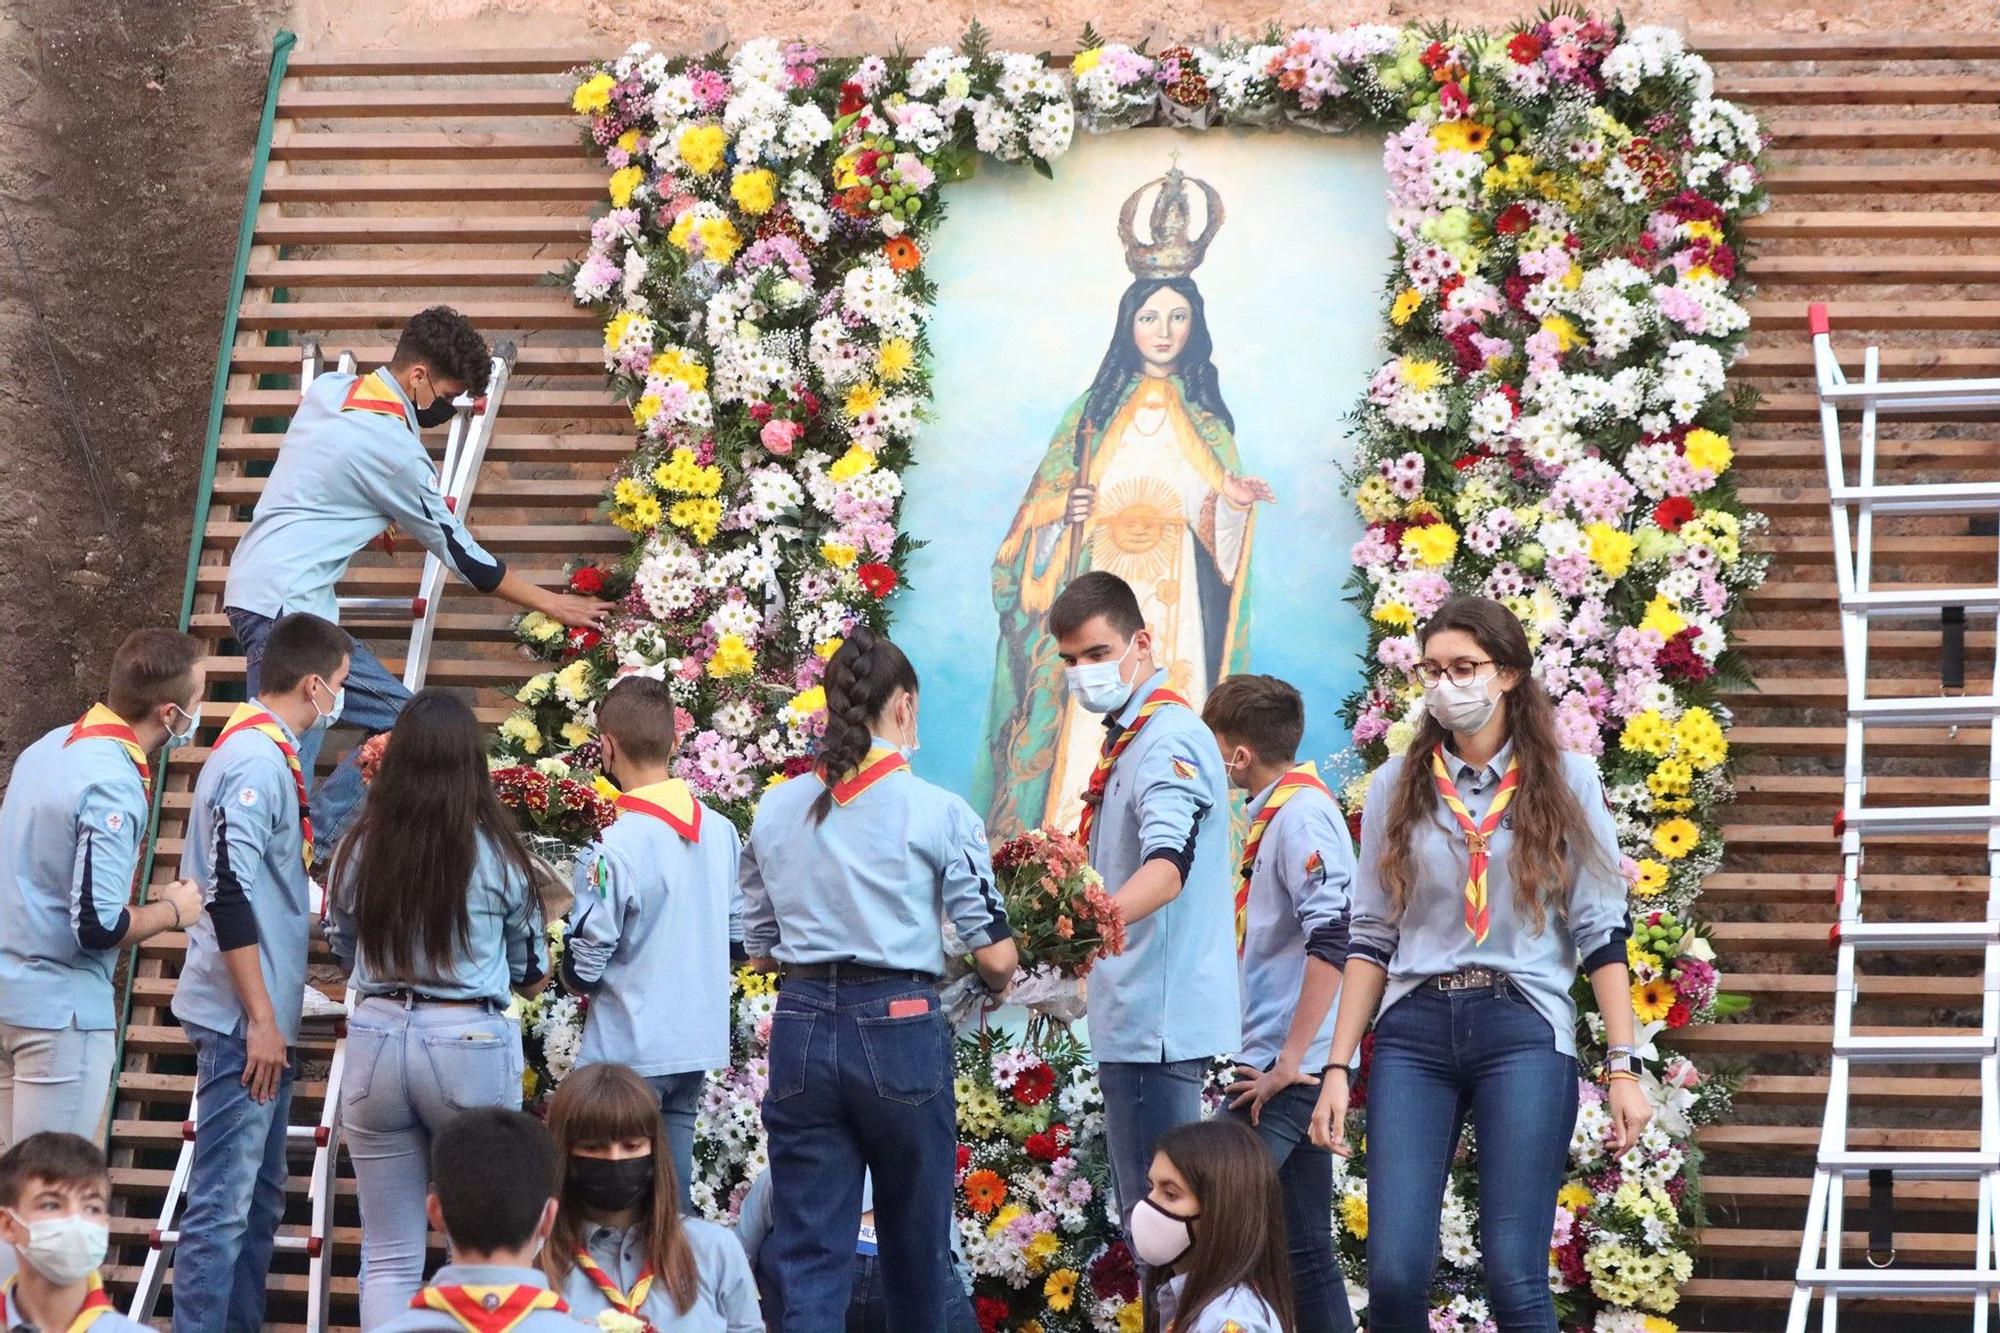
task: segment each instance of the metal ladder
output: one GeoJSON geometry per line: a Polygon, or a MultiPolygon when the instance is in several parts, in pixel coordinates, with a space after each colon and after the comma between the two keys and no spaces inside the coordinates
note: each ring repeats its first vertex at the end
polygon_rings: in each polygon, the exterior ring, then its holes
{"type": "MultiPolygon", "coordinates": [[[[313,1154],[308,1190],[311,1215],[307,1235],[275,1237],[276,1252],[303,1252],[308,1256],[307,1330],[320,1333],[328,1326],[332,1270],[331,1237],[341,1127],[339,1113],[346,1058],[344,1021],[334,1026],[335,1043],[318,1122],[286,1127],[287,1149],[310,1142],[313,1154]]],[[[518,352],[513,341],[503,341],[494,349],[486,392],[476,397],[463,393],[455,401],[439,472],[440,489],[447,507],[461,515],[468,512],[486,451],[490,443],[518,352]]],[[[341,597],[336,600],[344,619],[373,623],[412,623],[402,683],[413,692],[423,687],[446,574],[441,560],[427,552],[415,597],[341,597]]],[[[197,1108],[193,1097],[181,1129],[182,1143],[156,1226],[148,1233],[149,1248],[128,1313],[133,1320],[147,1323],[155,1312],[180,1234],[173,1224],[185,1195],[192,1167],[197,1108]]],[[[319,343],[308,340],[301,353],[300,399],[325,368],[319,343]]],[[[339,373],[354,374],[357,362],[352,352],[342,352],[335,365],[339,373]]],[[[350,1013],[357,998],[350,987],[343,998],[350,1013]]],[[[386,532],[381,540],[384,550],[395,549],[386,532]]]]}
{"type": "Polygon", "coordinates": [[[2000,379],[1882,381],[1877,347],[1866,348],[1860,382],[1849,383],[1834,356],[1826,307],[1809,307],[1824,445],[1846,686],[1845,749],[1841,812],[1836,824],[1841,850],[1832,1053],[1826,1110],[1787,1326],[1788,1333],[1806,1333],[1815,1294],[1822,1298],[1822,1329],[1837,1329],[1841,1296],[1956,1296],[1972,1302],[1972,1329],[1985,1333],[2000,1284],[2000,696],[2000,643],[1996,643],[1995,684],[1977,696],[1963,693],[1963,633],[1966,616],[1994,617],[2000,610],[2000,539],[1993,587],[1876,588],[1873,583],[1874,517],[1928,514],[2000,515],[2000,482],[1882,484],[1877,481],[1877,418],[1882,413],[2000,410],[2000,379]],[[1977,1065],[1980,1090],[1978,1150],[1855,1150],[1848,1146],[1852,1068],[1856,1066],[1977,1065]],[[1863,919],[1865,847],[1873,836],[1983,834],[1989,875],[1983,921],[1877,924],[1863,919]],[[1866,987],[1856,965],[1862,951],[1923,955],[1978,953],[1982,960],[1981,1026],[1978,1035],[1857,1035],[1854,1010],[1866,987]],[[1986,797],[1981,804],[1888,806],[1866,804],[1865,746],[1872,729],[1887,725],[1990,726],[1986,797]],[[1977,1188],[1975,1256],[1968,1268],[1896,1267],[1892,1194],[1898,1180],[1971,1180],[1977,1188]],[[1868,636],[1872,620],[1928,617],[1944,626],[1943,686],[1936,697],[1869,697],[1868,636]],[[1845,1191],[1849,1179],[1868,1180],[1870,1233],[1865,1266],[1852,1266],[1843,1251],[1845,1191]],[[1843,418],[1858,419],[1857,479],[1847,481],[1842,434],[1843,418]]]}

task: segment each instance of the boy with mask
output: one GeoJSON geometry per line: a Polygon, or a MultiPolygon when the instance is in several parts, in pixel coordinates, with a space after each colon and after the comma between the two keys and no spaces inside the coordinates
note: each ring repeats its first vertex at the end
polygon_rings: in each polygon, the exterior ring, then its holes
{"type": "Polygon", "coordinates": [[[530,1115],[498,1107],[464,1111],[445,1126],[431,1146],[431,1189],[426,1202],[430,1221],[447,1239],[451,1260],[411,1302],[411,1311],[381,1326],[380,1333],[560,1333],[581,1328],[536,1263],[556,1216],[557,1151],[546,1129],[530,1115]]]}
{"type": "MultiPolygon", "coordinates": [[[[247,658],[247,691],[258,695],[266,642],[277,617],[298,611],[337,621],[335,588],[352,556],[394,523],[474,588],[573,626],[597,623],[610,608],[607,603],[542,589],[515,574],[476,542],[442,496],[419,430],[448,423],[457,394],[484,392],[491,371],[488,347],[469,321],[447,306],[422,310],[405,325],[389,364],[361,376],[332,372],[318,376],[300,401],[246,532],[231,557],[225,593],[227,616],[247,658]]],[[[336,712],[369,735],[389,729],[411,695],[367,649],[355,645],[350,695],[336,712]]],[[[362,796],[362,781],[350,755],[313,797],[313,822],[325,848],[333,847],[362,796]]],[[[324,735],[302,738],[300,757],[309,781],[324,735]]]]}
{"type": "Polygon", "coordinates": [[[1330,1048],[1346,949],[1355,855],[1345,818],[1311,762],[1296,762],[1305,721],[1302,697],[1289,683],[1270,676],[1236,675],[1217,683],[1203,704],[1203,719],[1214,733],[1232,784],[1249,794],[1248,827],[1235,878],[1236,939],[1240,966],[1244,1038],[1227,1101],[1231,1113],[1251,1126],[1273,1158],[1286,1214],[1297,1333],[1351,1333],[1353,1324],[1327,1221],[1333,1206],[1333,1156],[1309,1140],[1318,1080],[1330,1048]]]}
{"type": "Polygon", "coordinates": [[[309,614],[279,618],[269,634],[259,695],[234,710],[194,786],[183,865],[205,892],[209,912],[189,930],[188,949],[171,1006],[196,1054],[196,1126],[187,1208],[175,1257],[173,1323],[179,1333],[261,1327],[272,1246],[284,1206],[287,1171],[285,1140],[293,1078],[288,1054],[299,1033],[312,912],[307,873],[318,851],[306,799],[300,739],[328,723],[349,669],[350,638],[337,625],[309,614]]]}
{"type": "Polygon", "coordinates": [[[192,739],[204,682],[201,644],[176,630],[146,629],[129,635],[113,656],[105,701],[33,743],[17,759],[0,813],[0,1150],[47,1129],[95,1136],[110,1086],[117,1018],[112,974],[125,947],[191,924],[202,910],[201,890],[188,880],[175,881],[144,905],[131,905],[150,817],[153,774],[148,755],[192,739]]]}
{"type": "Polygon", "coordinates": [[[93,1333],[151,1333],[145,1326],[118,1314],[97,1270],[107,1254],[110,1181],[104,1156],[92,1142],[71,1133],[43,1132],[27,1136],[0,1157],[0,1240],[12,1249],[18,1272],[0,1291],[0,1329],[10,1333],[88,1329],[93,1333]]]}
{"type": "Polygon", "coordinates": [[[673,698],[663,680],[630,675],[613,686],[599,706],[597,719],[604,770],[620,789],[617,819],[577,859],[571,922],[559,975],[565,990],[591,998],[577,1063],[622,1062],[644,1079],[659,1099],[674,1159],[681,1209],[689,1212],[696,1114],[707,1071],[729,1064],[731,945],[742,941],[741,896],[738,880],[739,842],[733,824],[695,799],[684,782],[670,776],[675,743],[673,698]]]}
{"type": "Polygon", "coordinates": [[[1125,952],[1100,962],[1091,975],[1088,1032],[1104,1096],[1107,1146],[1124,1220],[1147,1191],[1155,1141],[1166,1129],[1201,1118],[1201,1086],[1213,1059],[1237,1049],[1241,1036],[1230,888],[1228,787],[1215,741],[1187,701],[1169,689],[1132,588],[1114,574],[1095,570],[1072,581],[1050,607],[1049,629],[1065,667],[1070,691],[1083,708],[1105,716],[1105,744],[1084,796],[1085,810],[1078,834],[1127,924],[1125,952]]]}

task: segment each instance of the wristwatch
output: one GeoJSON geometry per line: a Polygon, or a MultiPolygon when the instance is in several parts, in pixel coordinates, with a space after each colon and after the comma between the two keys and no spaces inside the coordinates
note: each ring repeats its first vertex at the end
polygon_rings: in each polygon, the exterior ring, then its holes
{"type": "Polygon", "coordinates": [[[1635,1052],[1627,1048],[1612,1048],[1603,1063],[1607,1073],[1624,1073],[1636,1076],[1641,1072],[1641,1063],[1635,1052]]]}

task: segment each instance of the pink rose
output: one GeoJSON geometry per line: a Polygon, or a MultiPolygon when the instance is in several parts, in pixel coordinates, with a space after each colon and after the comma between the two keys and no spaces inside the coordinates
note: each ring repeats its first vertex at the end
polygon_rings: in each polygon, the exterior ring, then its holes
{"type": "Polygon", "coordinates": [[[793,420],[782,418],[775,418],[764,425],[760,433],[760,442],[772,455],[783,456],[790,453],[803,430],[801,424],[793,420]]]}

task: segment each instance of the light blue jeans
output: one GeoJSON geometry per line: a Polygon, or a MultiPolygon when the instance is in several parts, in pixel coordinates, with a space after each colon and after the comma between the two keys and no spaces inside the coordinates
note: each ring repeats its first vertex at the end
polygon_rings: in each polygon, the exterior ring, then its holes
{"type": "Polygon", "coordinates": [[[645,1082],[658,1098],[676,1175],[680,1210],[685,1214],[693,1213],[690,1191],[693,1168],[693,1148],[699,1104],[706,1078],[704,1070],[647,1077],[645,1082]]]}
{"type": "Polygon", "coordinates": [[[289,1061],[274,1099],[256,1103],[241,1082],[247,1052],[244,1038],[183,1021],[182,1027],[195,1049],[197,1066],[197,1122],[192,1163],[173,1269],[172,1326],[176,1333],[254,1333],[263,1326],[267,1279],[277,1230],[284,1210],[287,1172],[286,1139],[295,1063],[289,1061]]]}
{"type": "Polygon", "coordinates": [[[425,1210],[432,1137],[460,1111],[492,1106],[520,1109],[524,1058],[519,1026],[494,1006],[425,1004],[371,997],[359,1003],[349,1021],[341,1109],[349,1155],[355,1171],[362,1221],[361,1326],[370,1330],[402,1314],[422,1284],[428,1227],[425,1210]]]}
{"type": "Polygon", "coordinates": [[[52,1029],[21,1027],[0,1023],[0,1152],[43,1130],[73,1133],[96,1141],[101,1140],[101,1127],[112,1074],[117,1034],[112,1029],[80,1030],[73,1019],[66,1027],[52,1029]]]}
{"type": "Polygon", "coordinates": [[[1157,1139],[1168,1130],[1202,1118],[1201,1090],[1211,1060],[1197,1058],[1171,1062],[1102,1062],[1099,1067],[1099,1079],[1105,1106],[1105,1136],[1122,1222],[1128,1229],[1133,1208],[1149,1191],[1148,1176],[1157,1139]]]}

